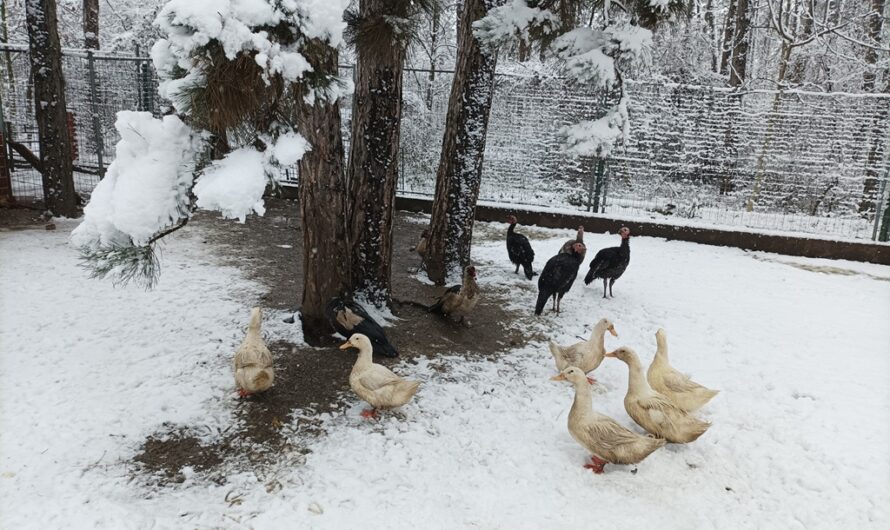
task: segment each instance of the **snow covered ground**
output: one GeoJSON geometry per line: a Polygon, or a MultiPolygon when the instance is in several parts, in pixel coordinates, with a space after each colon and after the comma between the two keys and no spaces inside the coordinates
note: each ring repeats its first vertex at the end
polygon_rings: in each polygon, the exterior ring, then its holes
{"type": "MultiPolygon", "coordinates": [[[[666,327],[673,364],[702,383],[723,391],[701,414],[714,424],[696,443],[663,447],[635,468],[609,465],[602,476],[581,468],[588,457],[565,430],[572,388],[548,380],[555,372],[546,345],[536,344],[511,352],[496,362],[438,356],[397,367],[397,371],[424,380],[415,402],[375,423],[360,419],[358,401],[325,419],[330,434],[313,442],[305,465],[260,473],[234,472],[222,486],[191,473],[183,484],[155,490],[130,479],[125,462],[161,423],[208,425],[207,437],[231,420],[233,397],[229,361],[260,288],[236,269],[219,265],[201,242],[199,226],[176,234],[167,248],[160,288],[150,293],[86,279],[65,239],[74,224],[61,223],[57,232],[33,230],[0,233],[0,519],[8,528],[572,528],[620,525],[627,528],[886,528],[890,523],[890,295],[890,267],[787,257],[642,237],[631,239],[632,261],[627,273],[615,286],[615,300],[601,300],[601,285],[586,287],[579,281],[563,301],[564,314],[520,321],[563,343],[572,342],[602,316],[613,318],[621,339],[607,338],[607,346],[631,345],[647,363],[653,354],[655,329],[666,327]]],[[[512,270],[500,239],[475,246],[482,288],[511,286],[514,305],[530,314],[536,290],[512,270]]],[[[593,406],[638,431],[622,408],[627,376],[624,364],[607,358],[596,374],[601,384],[593,406]]],[[[537,271],[572,232],[521,227],[534,241],[537,271]]],[[[619,243],[616,236],[587,234],[589,252],[619,243]]],[[[479,233],[502,234],[504,225],[482,226],[479,233]]]]}

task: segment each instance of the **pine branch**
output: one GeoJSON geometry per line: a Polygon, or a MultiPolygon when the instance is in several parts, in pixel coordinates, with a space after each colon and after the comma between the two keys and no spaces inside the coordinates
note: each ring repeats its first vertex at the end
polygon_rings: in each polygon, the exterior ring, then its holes
{"type": "Polygon", "coordinates": [[[89,271],[91,279],[103,279],[110,276],[115,286],[123,286],[133,282],[149,290],[153,289],[160,277],[160,263],[152,245],[139,246],[114,244],[107,247],[92,248],[88,247],[80,247],[80,253],[81,267],[89,271]]]}

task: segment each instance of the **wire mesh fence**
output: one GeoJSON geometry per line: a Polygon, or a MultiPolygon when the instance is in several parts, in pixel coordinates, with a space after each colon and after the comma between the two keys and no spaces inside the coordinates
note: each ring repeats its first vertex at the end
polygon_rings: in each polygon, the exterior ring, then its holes
{"type": "MultiPolygon", "coordinates": [[[[73,131],[75,148],[72,156],[75,167],[75,187],[78,192],[88,193],[93,189],[114,157],[114,149],[119,138],[114,127],[117,112],[121,110],[142,110],[158,113],[162,107],[156,91],[157,80],[149,58],[144,56],[113,54],[83,50],[65,50],[62,63],[66,87],[66,97],[69,116],[69,129],[73,131]]],[[[8,140],[22,144],[35,154],[39,152],[30,67],[27,46],[0,45],[0,57],[4,63],[0,77],[0,95],[8,140]]],[[[13,197],[39,199],[43,196],[41,176],[14,150],[8,149],[12,167],[11,176],[13,197]]]]}
{"type": "MultiPolygon", "coordinates": [[[[672,223],[804,233],[840,239],[874,239],[888,201],[890,172],[890,95],[758,91],[740,92],[717,88],[627,81],[632,136],[606,161],[571,156],[562,150],[561,127],[601,116],[607,107],[606,96],[556,77],[498,75],[489,125],[480,200],[561,210],[586,211],[617,217],[654,219],[672,223]]],[[[113,123],[118,110],[143,110],[159,114],[166,108],[156,93],[157,79],[149,58],[66,49],[63,63],[68,101],[76,142],[76,188],[89,193],[113,158],[118,137],[113,123]]],[[[453,73],[410,69],[405,72],[398,192],[403,195],[432,196],[453,73]]],[[[38,152],[27,48],[7,45],[0,47],[4,67],[0,75],[0,97],[9,136],[38,152]]],[[[42,198],[41,176],[12,152],[12,193],[18,197],[42,198]]],[[[349,143],[351,100],[342,103],[344,140],[349,143]]],[[[285,183],[296,184],[299,175],[293,167],[280,175],[285,183]]],[[[342,66],[341,75],[352,76],[352,67],[342,66]]]]}

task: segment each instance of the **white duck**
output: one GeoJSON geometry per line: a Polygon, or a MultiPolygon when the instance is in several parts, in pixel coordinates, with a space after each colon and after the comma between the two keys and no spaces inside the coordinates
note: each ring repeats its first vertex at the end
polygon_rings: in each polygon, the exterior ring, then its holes
{"type": "Polygon", "coordinates": [[[606,353],[606,357],[615,357],[626,363],[629,368],[629,377],[628,390],[624,400],[625,408],[633,420],[650,433],[674,443],[686,443],[696,440],[709,428],[710,424],[694,417],[675,405],[665,396],[652,389],[646,380],[640,360],[634,351],[627,347],[622,347],[612,352],[606,353]]]}
{"type": "Polygon", "coordinates": [[[658,448],[665,445],[665,440],[635,433],[622,426],[611,418],[593,410],[591,402],[592,396],[590,385],[581,369],[571,366],[550,379],[555,380],[567,380],[573,384],[575,391],[575,398],[568,417],[568,429],[573,438],[591,453],[591,463],[583,466],[598,474],[602,473],[606,463],[619,464],[637,464],[658,448]]]}
{"type": "Polygon", "coordinates": [[[416,381],[404,380],[385,367],[372,362],[372,345],[368,337],[362,334],[353,334],[346,343],[341,345],[339,349],[357,348],[359,353],[349,378],[350,386],[359,397],[371,405],[371,409],[364,410],[361,414],[365,418],[376,417],[376,411],[397,408],[407,403],[417,391],[420,383],[416,381]]]}
{"type": "Polygon", "coordinates": [[[263,340],[261,331],[262,313],[258,306],[251,309],[251,315],[247,334],[234,356],[234,377],[241,397],[245,397],[268,390],[274,384],[274,373],[272,356],[263,340]]]}
{"type": "Polygon", "coordinates": [[[719,391],[707,388],[693,381],[686,375],[676,370],[670,365],[668,357],[668,349],[666,341],[666,333],[664,329],[659,329],[656,333],[657,349],[654,359],[647,372],[647,379],[652,388],[664,395],[680,408],[687,412],[691,412],[699,409],[712,399],[719,391]]]}
{"type": "MultiPolygon", "coordinates": [[[[619,337],[610,319],[602,318],[594,327],[589,340],[577,343],[570,346],[562,346],[552,341],[549,342],[549,348],[554,359],[557,369],[561,372],[570,366],[575,366],[588,373],[596,369],[602,363],[605,353],[604,336],[607,331],[615,337],[619,337]]],[[[588,380],[591,384],[595,383],[595,379],[588,376],[588,380]]]]}

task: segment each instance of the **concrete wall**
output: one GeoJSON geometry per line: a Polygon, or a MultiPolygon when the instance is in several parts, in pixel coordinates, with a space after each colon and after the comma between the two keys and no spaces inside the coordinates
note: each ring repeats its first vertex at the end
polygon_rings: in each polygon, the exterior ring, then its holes
{"type": "MultiPolygon", "coordinates": [[[[600,216],[576,215],[526,210],[516,206],[509,209],[479,205],[476,211],[476,220],[503,222],[507,214],[512,213],[521,218],[523,224],[552,228],[575,228],[582,224],[587,232],[600,233],[608,232],[616,233],[621,226],[629,227],[633,235],[655,237],[720,246],[725,246],[804,257],[839,259],[890,265],[890,245],[884,244],[850,242],[721,230],[717,229],[679,226],[643,221],[621,221],[600,216]]],[[[425,199],[397,197],[396,209],[430,214],[432,201],[425,199]]]]}

